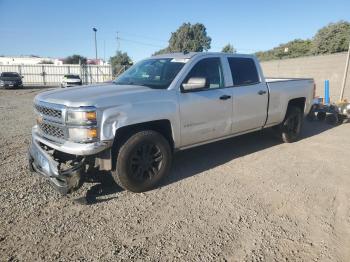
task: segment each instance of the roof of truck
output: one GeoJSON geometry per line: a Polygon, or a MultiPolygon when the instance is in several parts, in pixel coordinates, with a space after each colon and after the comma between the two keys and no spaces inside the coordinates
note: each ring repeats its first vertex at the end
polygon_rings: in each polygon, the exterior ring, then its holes
{"type": "Polygon", "coordinates": [[[228,55],[247,56],[254,56],[254,55],[236,54],[232,54],[220,52],[187,52],[189,53],[183,52],[177,52],[175,53],[169,53],[157,55],[156,55],[152,57],[159,58],[172,58],[185,59],[189,59],[195,56],[215,55],[223,55],[221,54],[228,55]]]}

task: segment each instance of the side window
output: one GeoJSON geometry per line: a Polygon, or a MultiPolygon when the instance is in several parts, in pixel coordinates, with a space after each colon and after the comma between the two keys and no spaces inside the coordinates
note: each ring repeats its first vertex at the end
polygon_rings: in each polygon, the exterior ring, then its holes
{"type": "Polygon", "coordinates": [[[255,84],[260,82],[258,73],[253,59],[249,58],[241,58],[230,57],[228,60],[231,72],[234,85],[248,85],[255,84]]]}
{"type": "Polygon", "coordinates": [[[206,80],[206,88],[219,88],[224,87],[224,81],[220,58],[206,58],[201,60],[192,68],[190,72],[187,76],[184,81],[184,83],[187,83],[190,78],[194,77],[205,78],[206,80]]]}

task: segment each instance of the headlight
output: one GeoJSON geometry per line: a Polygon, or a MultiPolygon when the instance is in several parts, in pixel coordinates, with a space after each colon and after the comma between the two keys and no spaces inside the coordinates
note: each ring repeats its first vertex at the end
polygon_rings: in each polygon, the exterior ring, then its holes
{"type": "Polygon", "coordinates": [[[96,141],[98,136],[97,134],[97,130],[94,126],[94,128],[86,128],[80,127],[82,128],[68,128],[69,138],[70,141],[81,143],[92,142],[96,141]]]}
{"type": "Polygon", "coordinates": [[[79,108],[74,108],[68,109],[67,114],[67,124],[76,125],[94,125],[97,123],[97,119],[96,108],[94,107],[81,107],[79,108]]]}
{"type": "Polygon", "coordinates": [[[97,115],[95,107],[80,107],[78,108],[68,108],[67,111],[66,124],[67,122],[69,140],[75,142],[82,143],[95,142],[98,138],[98,131],[96,126],[97,124],[97,115]]]}

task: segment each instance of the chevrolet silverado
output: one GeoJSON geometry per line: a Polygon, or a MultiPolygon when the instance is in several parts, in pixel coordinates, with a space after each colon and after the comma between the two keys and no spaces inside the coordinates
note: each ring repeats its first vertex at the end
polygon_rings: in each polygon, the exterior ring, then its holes
{"type": "Polygon", "coordinates": [[[215,53],[184,53],[159,55],[143,60],[133,66],[111,83],[107,84],[72,87],[68,89],[56,89],[38,94],[34,100],[34,109],[37,117],[36,124],[32,130],[32,141],[28,153],[30,170],[46,177],[57,190],[63,194],[67,194],[80,186],[89,167],[96,169],[110,171],[114,179],[122,188],[135,192],[142,192],[154,188],[164,176],[170,172],[173,152],[263,129],[272,127],[281,139],[288,143],[297,141],[301,131],[304,115],[309,112],[314,95],[314,79],[265,79],[257,57],[250,55],[215,53]]]}

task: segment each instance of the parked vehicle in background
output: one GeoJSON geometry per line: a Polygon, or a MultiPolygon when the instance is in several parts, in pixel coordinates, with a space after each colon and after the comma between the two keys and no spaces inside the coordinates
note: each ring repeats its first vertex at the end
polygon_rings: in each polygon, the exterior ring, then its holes
{"type": "Polygon", "coordinates": [[[16,72],[2,72],[0,76],[0,87],[9,88],[15,87],[13,88],[23,87],[23,83],[22,80],[23,76],[22,76],[16,72]]]}
{"type": "Polygon", "coordinates": [[[304,115],[310,111],[315,86],[313,79],[265,79],[258,60],[253,55],[245,55],[218,53],[172,53],[149,58],[134,65],[110,84],[63,90],[56,90],[40,93],[34,100],[34,107],[37,118],[37,125],[32,128],[32,143],[29,150],[29,165],[30,169],[48,178],[55,188],[64,194],[73,190],[79,186],[88,166],[111,171],[115,180],[122,188],[135,192],[142,192],[153,188],[170,170],[173,152],[266,128],[273,127],[281,140],[288,143],[297,141],[301,131],[304,115]]]}
{"type": "Polygon", "coordinates": [[[76,86],[82,85],[82,81],[79,75],[71,74],[67,74],[66,76],[65,74],[62,80],[61,85],[62,88],[76,86]]]}

